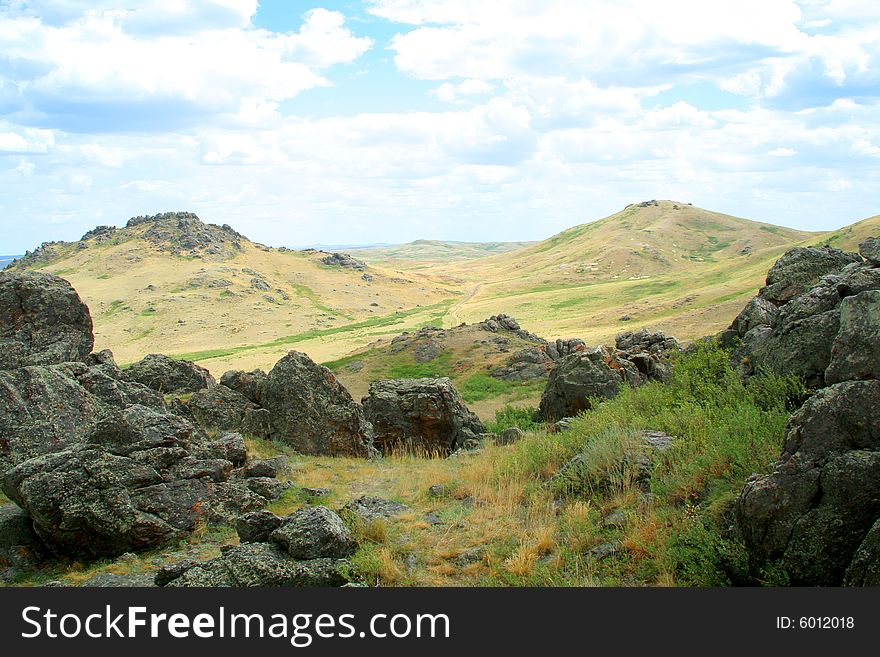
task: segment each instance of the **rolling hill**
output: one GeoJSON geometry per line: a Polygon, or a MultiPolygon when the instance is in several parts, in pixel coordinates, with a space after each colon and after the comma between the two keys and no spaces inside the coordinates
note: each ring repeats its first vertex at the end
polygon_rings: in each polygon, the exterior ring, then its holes
{"type": "Polygon", "coordinates": [[[96,349],[111,348],[120,363],[133,362],[148,353],[159,352],[196,360],[219,374],[232,367],[268,367],[295,345],[319,359],[335,358],[390,331],[394,333],[432,321],[456,299],[457,290],[421,276],[345,260],[323,262],[329,255],[321,251],[277,249],[254,243],[227,226],[206,225],[191,213],[167,213],[131,219],[123,228],[100,226],[88,232],[77,242],[49,242],[10,265],[14,269],[38,268],[68,279],[90,307],[95,323],[96,349]]]}
{"type": "Polygon", "coordinates": [[[439,267],[432,271],[457,279],[469,288],[467,296],[451,308],[447,325],[476,321],[499,312],[515,316],[527,328],[547,338],[578,336],[592,342],[609,340],[621,330],[643,326],[657,327],[682,338],[693,338],[722,329],[741,308],[743,301],[762,285],[768,268],[779,255],[796,244],[820,240],[826,234],[810,233],[739,218],[672,201],[650,201],[629,206],[605,219],[573,227],[543,241],[511,253],[439,267]]]}
{"type": "Polygon", "coordinates": [[[514,251],[533,244],[535,242],[469,242],[426,240],[417,240],[406,244],[390,246],[373,246],[348,249],[356,253],[358,257],[372,264],[379,264],[409,269],[425,269],[435,264],[470,260],[514,251]]]}

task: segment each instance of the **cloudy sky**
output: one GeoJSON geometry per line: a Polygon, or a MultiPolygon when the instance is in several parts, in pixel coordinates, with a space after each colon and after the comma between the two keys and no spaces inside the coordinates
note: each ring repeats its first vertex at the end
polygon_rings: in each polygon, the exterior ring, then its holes
{"type": "Polygon", "coordinates": [[[45,240],[76,239],[96,224],[122,224],[131,216],[169,210],[194,210],[206,221],[231,224],[252,238],[273,245],[401,242],[419,238],[473,240],[540,239],[569,226],[609,215],[631,202],[663,197],[754,219],[814,230],[834,228],[880,212],[880,5],[872,0],[614,0],[314,0],[0,0],[0,253],[19,253],[45,240]]]}

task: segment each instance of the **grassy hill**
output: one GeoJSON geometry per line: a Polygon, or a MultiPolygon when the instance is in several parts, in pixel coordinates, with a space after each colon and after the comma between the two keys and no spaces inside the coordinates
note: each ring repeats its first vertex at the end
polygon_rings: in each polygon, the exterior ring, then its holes
{"type": "Polygon", "coordinates": [[[13,264],[12,268],[37,268],[68,278],[91,309],[95,325],[96,349],[111,348],[120,363],[134,362],[147,353],[158,352],[194,359],[218,374],[230,368],[269,367],[294,345],[320,359],[336,358],[389,332],[396,333],[438,320],[440,314],[455,301],[458,290],[425,277],[372,266],[364,270],[323,264],[326,253],[272,248],[252,242],[228,227],[210,226],[183,212],[134,219],[124,228],[99,227],[76,242],[50,242],[13,264]]]}
{"type": "Polygon", "coordinates": [[[815,244],[829,245],[843,250],[856,252],[860,243],[868,237],[875,236],[880,236],[880,214],[860,221],[832,232],[824,233],[817,239],[810,243],[815,244]]]}
{"type": "Polygon", "coordinates": [[[459,262],[435,269],[470,286],[467,297],[452,307],[447,324],[475,321],[500,311],[514,316],[527,328],[547,338],[578,336],[592,342],[609,340],[621,330],[643,326],[657,327],[682,338],[693,338],[719,330],[729,323],[747,299],[762,285],[770,265],[783,251],[806,241],[816,241],[820,235],[742,219],[671,201],[654,201],[632,205],[604,219],[570,228],[548,239],[517,251],[469,262],[459,262]]]}

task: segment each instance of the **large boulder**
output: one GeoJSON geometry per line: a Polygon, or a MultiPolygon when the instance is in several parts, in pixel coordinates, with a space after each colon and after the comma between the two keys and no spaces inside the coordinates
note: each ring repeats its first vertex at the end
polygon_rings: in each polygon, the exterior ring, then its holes
{"type": "Polygon", "coordinates": [[[759,296],[777,305],[782,305],[814,286],[824,274],[840,271],[847,264],[861,262],[858,254],[845,252],[831,247],[797,247],[786,252],[773,266],[768,273],[765,286],[759,296]]]}
{"type": "Polygon", "coordinates": [[[32,365],[49,365],[72,361],[84,361],[90,354],[94,344],[92,320],[88,308],[67,281],[51,274],[39,272],[0,272],[0,370],[32,365]]]}
{"type": "Polygon", "coordinates": [[[348,556],[354,552],[356,545],[350,531],[338,514],[324,506],[307,506],[285,518],[279,527],[271,533],[270,538],[279,545],[294,559],[340,558],[348,556]]]}
{"type": "Polygon", "coordinates": [[[30,366],[0,372],[0,475],[10,467],[30,457],[60,450],[83,441],[96,427],[97,418],[110,408],[122,409],[131,404],[138,404],[160,409],[164,407],[161,395],[139,384],[125,382],[108,375],[104,365],[88,366],[83,362],[46,366],[30,366]]]}
{"type": "Polygon", "coordinates": [[[420,450],[430,453],[449,454],[478,440],[485,429],[475,414],[468,409],[460,395],[448,378],[425,379],[392,379],[376,381],[370,385],[369,394],[363,400],[364,412],[374,428],[377,446],[386,454],[397,448],[420,450]]]}
{"type": "Polygon", "coordinates": [[[270,423],[267,412],[241,394],[224,385],[217,385],[199,391],[193,394],[186,403],[188,410],[199,424],[204,427],[225,430],[239,431],[248,435],[265,438],[270,434],[270,423]]]}
{"type": "Polygon", "coordinates": [[[189,361],[177,360],[161,354],[150,354],[132,365],[122,373],[125,380],[140,383],[161,393],[183,393],[194,392],[212,386],[216,383],[209,371],[189,361]]]}
{"type": "Polygon", "coordinates": [[[233,462],[216,457],[218,445],[211,443],[203,432],[181,417],[133,404],[122,411],[109,412],[98,420],[96,428],[82,443],[23,461],[5,473],[1,483],[5,494],[28,513],[39,536],[56,553],[89,558],[108,556],[156,547],[186,536],[202,522],[227,521],[242,512],[262,507],[268,500],[250,491],[244,480],[232,479],[233,462]]]}
{"type": "Polygon", "coordinates": [[[840,309],[839,329],[834,340],[830,355],[831,361],[825,373],[825,381],[830,384],[848,380],[875,379],[880,378],[880,290],[871,290],[846,298],[841,302],[840,309]]]}
{"type": "Polygon", "coordinates": [[[671,373],[671,365],[668,358],[673,354],[681,351],[681,345],[675,337],[668,336],[662,331],[651,332],[644,328],[637,331],[629,331],[617,335],[615,341],[616,352],[614,360],[622,365],[627,370],[626,361],[632,364],[638,372],[640,381],[651,380],[667,381],[671,373]]]}
{"type": "Polygon", "coordinates": [[[548,422],[554,422],[566,417],[572,417],[589,408],[593,398],[610,399],[617,394],[623,379],[618,370],[610,365],[614,361],[613,356],[601,346],[591,350],[574,353],[560,360],[551,372],[540,402],[538,413],[541,419],[548,422]]]}
{"type": "Polygon", "coordinates": [[[271,437],[293,447],[303,454],[320,455],[336,455],[369,457],[374,455],[372,426],[366,420],[362,409],[330,370],[315,363],[305,354],[292,350],[273,367],[261,388],[261,404],[269,413],[271,425],[271,437]]]}
{"type": "Polygon", "coordinates": [[[737,526],[755,566],[779,559],[795,585],[840,585],[880,513],[880,416],[875,412],[880,406],[880,382],[872,380],[839,383],[822,390],[808,400],[792,417],[787,428],[784,447],[778,464],[772,474],[752,476],[734,505],[737,526]]]}
{"type": "Polygon", "coordinates": [[[554,360],[549,356],[544,348],[536,346],[523,349],[513,354],[505,365],[492,371],[491,376],[504,381],[529,381],[547,378],[554,365],[554,360]]]}

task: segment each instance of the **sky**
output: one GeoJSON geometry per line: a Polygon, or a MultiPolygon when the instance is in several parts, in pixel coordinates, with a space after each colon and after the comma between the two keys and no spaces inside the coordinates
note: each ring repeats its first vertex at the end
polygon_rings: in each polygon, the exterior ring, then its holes
{"type": "Polygon", "coordinates": [[[175,210],[196,211],[205,222],[228,223],[252,239],[272,245],[399,243],[421,238],[478,241],[542,239],[567,227],[606,216],[635,201],[668,198],[724,213],[810,230],[831,230],[880,212],[880,2],[849,0],[614,0],[334,0],[307,2],[276,0],[0,0],[0,253],[16,254],[49,240],[75,240],[96,224],[122,225],[132,216],[175,210]]]}

